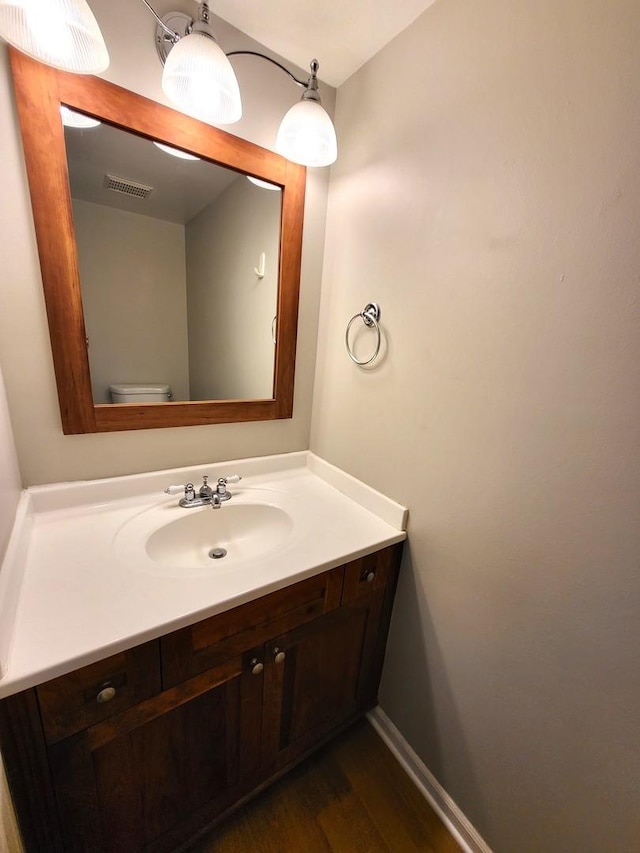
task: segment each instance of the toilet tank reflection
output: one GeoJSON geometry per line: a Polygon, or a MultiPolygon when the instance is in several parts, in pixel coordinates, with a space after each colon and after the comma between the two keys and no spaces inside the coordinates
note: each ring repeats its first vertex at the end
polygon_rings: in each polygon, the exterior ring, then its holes
{"type": "Polygon", "coordinates": [[[133,383],[110,384],[109,389],[110,402],[115,403],[129,403],[148,402],[152,403],[163,402],[167,402],[171,399],[172,395],[171,387],[167,384],[157,383],[139,384],[133,383]]]}

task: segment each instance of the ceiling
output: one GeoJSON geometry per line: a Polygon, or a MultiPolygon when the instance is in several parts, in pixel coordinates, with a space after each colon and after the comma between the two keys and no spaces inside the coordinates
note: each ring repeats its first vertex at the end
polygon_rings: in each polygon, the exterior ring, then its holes
{"type": "MultiPolygon", "coordinates": [[[[196,161],[178,159],[160,150],[146,139],[103,123],[98,127],[85,130],[65,127],[65,140],[72,198],[127,211],[154,218],[185,225],[209,204],[239,176],[235,171],[202,160],[196,161]],[[135,197],[105,187],[105,176],[116,178],[119,185],[133,183],[152,189],[147,198],[135,197]]],[[[256,187],[256,193],[265,192],[256,187]]]]}
{"type": "Polygon", "coordinates": [[[317,58],[320,64],[320,78],[336,88],[415,19],[436,0],[338,0],[270,0],[266,2],[251,2],[247,0],[210,0],[209,4],[212,12],[277,53],[303,68],[307,68],[311,59],[317,58]]]}

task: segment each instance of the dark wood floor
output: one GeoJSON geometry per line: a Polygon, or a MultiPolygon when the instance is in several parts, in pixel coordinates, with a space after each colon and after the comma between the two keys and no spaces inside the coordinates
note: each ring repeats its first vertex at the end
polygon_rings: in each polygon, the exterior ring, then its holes
{"type": "Polygon", "coordinates": [[[190,853],[415,853],[459,853],[459,847],[367,721],[361,721],[256,798],[190,849],[190,853]]]}

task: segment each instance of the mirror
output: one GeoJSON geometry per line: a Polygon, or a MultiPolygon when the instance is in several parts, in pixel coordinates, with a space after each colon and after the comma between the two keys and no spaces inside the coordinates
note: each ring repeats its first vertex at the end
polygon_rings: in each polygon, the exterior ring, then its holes
{"type": "MultiPolygon", "coordinates": [[[[35,223],[63,429],[66,434],[287,418],[292,416],[295,353],[304,195],[306,170],[276,154],[95,77],[83,77],[51,69],[11,49],[11,61],[35,223]],[[179,268],[163,272],[164,278],[181,280],[176,294],[170,297],[158,289],[159,267],[153,267],[151,253],[139,250],[137,261],[125,260],[118,271],[116,242],[96,244],[96,233],[115,230],[126,237],[127,227],[112,224],[114,209],[80,195],[81,172],[90,169],[92,149],[74,150],[96,130],[125,139],[179,165],[165,167],[174,184],[186,183],[184,168],[193,165],[215,176],[200,183],[219,183],[223,187],[182,215],[188,223],[173,223],[177,241],[194,250],[165,252],[163,264],[179,268]],[[175,393],[169,403],[108,403],[107,391],[112,382],[169,383],[175,393]],[[102,121],[100,129],[67,131],[67,146],[60,114],[61,104],[102,121]],[[142,314],[171,300],[165,313],[175,325],[162,332],[156,315],[142,334],[141,320],[132,322],[131,302],[138,295],[142,314]],[[117,356],[124,339],[118,316],[139,334],[143,360],[134,364],[131,352],[117,356]],[[181,378],[156,375],[165,348],[171,348],[179,337],[182,356],[165,358],[166,366],[182,360],[181,378]],[[156,141],[200,158],[200,162],[177,159],[151,145],[156,141]],[[265,219],[257,218],[258,243],[246,217],[258,207],[272,209],[265,219]],[[276,193],[249,183],[247,175],[280,188],[276,193]],[[130,301],[118,306],[111,290],[120,289],[130,301]],[[231,233],[242,241],[238,251],[230,252],[231,233]],[[255,325],[240,329],[242,314],[250,315],[255,325]],[[251,358],[260,365],[260,379],[252,373],[251,358]],[[223,223],[230,227],[217,238],[211,236],[223,223]],[[263,251],[265,279],[258,277],[263,251]],[[105,347],[116,360],[105,360],[105,347]],[[245,228],[231,227],[233,218],[245,228]],[[104,268],[111,248],[110,269],[104,268]],[[253,311],[259,297],[262,309],[253,311]]],[[[126,198],[120,214],[152,223],[152,219],[125,205],[140,199],[126,198]]],[[[145,185],[144,181],[111,165],[109,174],[145,185]]],[[[162,246],[165,242],[155,234],[150,245],[162,246]]],[[[113,158],[119,144],[106,141],[113,158]]]]}
{"type": "Polygon", "coordinates": [[[273,391],[275,340],[272,327],[277,311],[277,285],[280,233],[280,186],[271,183],[262,188],[231,169],[197,158],[176,157],[150,140],[104,123],[88,129],[65,125],[64,132],[94,404],[112,402],[109,389],[117,384],[169,385],[172,401],[269,398],[273,391]]]}

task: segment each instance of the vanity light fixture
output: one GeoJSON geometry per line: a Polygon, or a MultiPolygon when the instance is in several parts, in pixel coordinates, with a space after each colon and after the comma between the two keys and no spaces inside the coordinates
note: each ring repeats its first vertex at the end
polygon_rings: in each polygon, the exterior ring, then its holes
{"type": "Polygon", "coordinates": [[[162,86],[167,97],[181,110],[203,121],[214,124],[228,124],[239,120],[242,114],[240,90],[229,57],[238,56],[254,56],[267,61],[286,73],[296,84],[304,89],[301,99],[286,114],[276,135],[275,150],[287,158],[302,165],[320,167],[329,165],[337,159],[337,141],[333,123],[321,104],[317,75],[319,64],[315,58],[310,64],[310,75],[306,81],[298,79],[285,66],[268,56],[255,51],[239,50],[225,54],[219,46],[211,28],[208,0],[200,0],[196,20],[180,12],[170,12],[161,18],[146,0],[141,0],[157,20],[156,46],[159,57],[164,66],[162,86]]]}
{"type": "Polygon", "coordinates": [[[196,20],[175,11],[160,18],[147,0],[142,0],[158,22],[156,41],[159,57],[164,66],[162,77],[162,89],[169,99],[184,112],[200,120],[213,124],[229,124],[238,121],[243,114],[239,86],[230,61],[218,44],[210,23],[210,13],[207,1],[200,2],[196,20]]]}
{"type": "Polygon", "coordinates": [[[48,65],[69,72],[84,74],[100,73],[109,66],[109,56],[105,42],[93,13],[85,0],[0,0],[0,36],[19,50],[48,65]]]}
{"type": "Polygon", "coordinates": [[[305,84],[294,77],[295,82],[306,87],[302,97],[285,115],[280,125],[276,139],[276,151],[289,159],[302,165],[321,166],[329,165],[337,159],[337,143],[335,129],[329,116],[322,106],[318,89],[317,72],[320,65],[315,58],[310,64],[311,74],[305,84]]]}
{"type": "MultiPolygon", "coordinates": [[[[308,80],[300,80],[283,65],[265,54],[248,50],[231,51],[227,55],[218,44],[211,26],[208,0],[199,0],[196,18],[179,12],[172,12],[160,17],[147,0],[141,0],[156,19],[156,48],[163,66],[162,87],[165,94],[178,109],[202,121],[212,124],[231,124],[242,117],[241,94],[229,56],[252,56],[266,60],[286,73],[303,91],[301,98],[286,114],[276,134],[275,151],[294,162],[306,166],[321,167],[331,165],[337,158],[336,133],[331,119],[322,106],[318,88],[318,60],[312,59],[308,80]]],[[[15,47],[47,65],[77,73],[100,73],[109,66],[108,51],[94,16],[85,0],[0,0],[0,36],[15,47]]]]}

